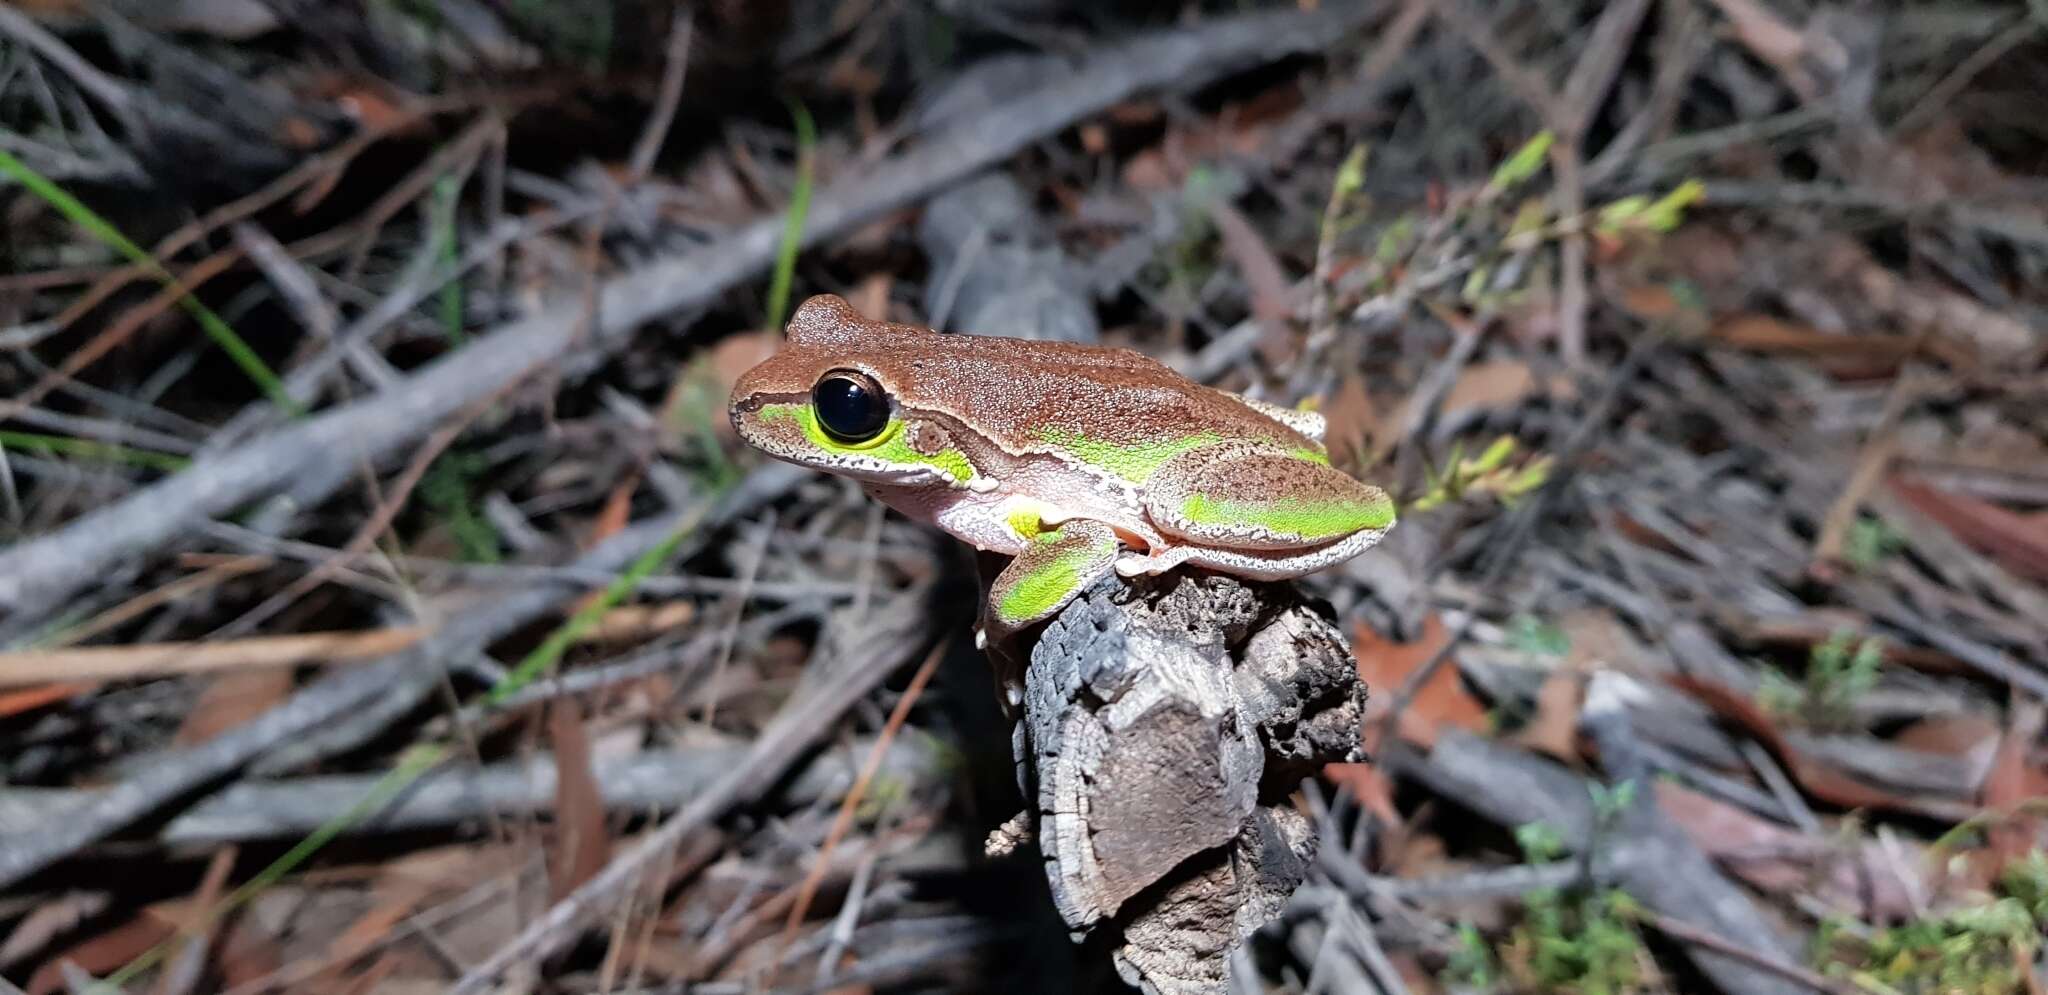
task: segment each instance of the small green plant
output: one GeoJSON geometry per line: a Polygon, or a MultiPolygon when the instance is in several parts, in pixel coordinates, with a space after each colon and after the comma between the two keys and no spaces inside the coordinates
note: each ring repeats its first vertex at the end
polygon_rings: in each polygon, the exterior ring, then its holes
{"type": "MultiPolygon", "coordinates": [[[[1496,953],[1476,927],[1461,924],[1456,945],[1440,978],[1447,984],[1487,991],[1508,989],[1567,995],[1626,995],[1646,989],[1648,956],[1635,923],[1641,912],[1632,899],[1618,890],[1575,885],[1564,888],[1538,889],[1523,895],[1523,918],[1512,927],[1496,953]]],[[[1516,826],[1515,838],[1527,864],[1548,865],[1563,859],[1568,847],[1557,829],[1539,821],[1516,826]]],[[[1595,821],[1612,821],[1633,801],[1633,782],[1595,792],[1595,821]]]]}
{"type": "Polygon", "coordinates": [[[2004,995],[2027,990],[2025,973],[2042,946],[2044,932],[2048,932],[2048,854],[2038,849],[2010,862],[1999,878],[1997,893],[1973,904],[1887,928],[1850,930],[1850,921],[1824,921],[1815,938],[1816,959],[1827,974],[1850,978],[1862,989],[1906,995],[2004,995]]]}
{"type": "Polygon", "coordinates": [[[34,453],[132,465],[169,472],[183,469],[190,461],[185,457],[135,448],[96,440],[0,429],[0,449],[13,449],[34,453]]]}
{"type": "MultiPolygon", "coordinates": [[[[1507,972],[1520,986],[1538,991],[1582,995],[1621,995],[1642,990],[1647,954],[1634,924],[1638,909],[1632,899],[1618,890],[1577,886],[1539,889],[1524,895],[1524,919],[1510,930],[1503,959],[1507,972]]],[[[1566,846],[1558,831],[1543,823],[1528,823],[1516,828],[1516,840],[1529,864],[1551,864],[1562,858],[1566,846]]],[[[1633,781],[1611,788],[1597,787],[1594,797],[1596,822],[1611,822],[1633,801],[1633,781]]]]}
{"type": "Polygon", "coordinates": [[[1635,195],[1621,198],[1604,206],[1597,211],[1596,231],[1610,235],[1643,234],[1665,234],[1674,230],[1682,223],[1685,210],[1705,197],[1705,185],[1697,179],[1690,179],[1655,200],[1645,195],[1635,195]]]}
{"type": "Polygon", "coordinates": [[[1847,729],[1855,724],[1855,707],[1878,683],[1884,655],[1883,643],[1875,638],[1858,640],[1853,633],[1842,630],[1811,650],[1803,682],[1797,682],[1775,670],[1767,670],[1757,694],[1759,704],[1772,714],[1799,719],[1818,729],[1847,729]]]}
{"type": "Polygon", "coordinates": [[[1517,651],[1534,656],[1563,657],[1569,652],[1571,644],[1570,636],[1559,626],[1527,613],[1518,613],[1510,619],[1507,636],[1508,644],[1517,651]]]}
{"type": "Polygon", "coordinates": [[[1517,844],[1523,852],[1525,861],[1534,864],[1550,864],[1561,858],[1565,852],[1565,842],[1557,829],[1543,822],[1529,822],[1516,827],[1514,833],[1517,844]]]}
{"type": "Polygon", "coordinates": [[[2041,925],[2021,901],[2008,897],[1873,932],[1867,941],[1855,940],[1844,930],[1824,928],[1825,939],[1836,955],[1824,968],[1830,973],[1851,978],[1864,988],[1914,995],[2007,995],[2025,990],[2024,969],[2041,943],[2041,925]]]}
{"type": "Polygon", "coordinates": [[[2005,895],[2021,903],[2044,929],[2048,929],[2048,851],[2036,848],[2023,857],[2013,860],[2001,875],[2000,886],[2005,895]]]}
{"type": "Polygon", "coordinates": [[[1623,995],[1644,990],[1646,951],[1633,922],[1640,910],[1626,894],[1614,889],[1583,891],[1545,889],[1525,896],[1525,919],[1511,932],[1505,959],[1510,974],[1523,985],[1541,992],[1577,995],[1623,995]]]}
{"type": "Polygon", "coordinates": [[[1509,465],[1520,445],[1512,436],[1502,436],[1476,456],[1465,457],[1462,439],[1455,443],[1442,471],[1424,466],[1426,490],[1408,504],[1410,510],[1423,511],[1473,495],[1490,495],[1505,505],[1509,505],[1539,488],[1547,481],[1552,462],[1548,455],[1538,456],[1515,465],[1509,465]]]}
{"type": "Polygon", "coordinates": [[[487,460],[480,454],[451,451],[442,455],[420,482],[421,499],[446,526],[464,562],[490,564],[501,560],[501,537],[488,518],[481,514],[473,495],[473,484],[487,467],[487,460]]]}
{"type": "Polygon", "coordinates": [[[1904,545],[1904,536],[1880,518],[1866,515],[1858,518],[1850,527],[1846,535],[1843,550],[1844,560],[1858,572],[1870,571],[1901,550],[1904,545]]]}
{"type": "Polygon", "coordinates": [[[1484,936],[1476,927],[1468,923],[1458,925],[1457,943],[1440,977],[1445,987],[1462,987],[1484,992],[1495,991],[1503,979],[1498,962],[1484,936]]]}
{"type": "Polygon", "coordinates": [[[1554,143],[1555,135],[1546,129],[1538,133],[1526,142],[1498,166],[1484,189],[1482,196],[1489,199],[1503,195],[1533,178],[1546,162],[1548,151],[1554,143]]]}

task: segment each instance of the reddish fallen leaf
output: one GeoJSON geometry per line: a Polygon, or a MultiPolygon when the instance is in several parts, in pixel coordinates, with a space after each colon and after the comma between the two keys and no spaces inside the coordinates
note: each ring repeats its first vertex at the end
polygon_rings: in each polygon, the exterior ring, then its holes
{"type": "Polygon", "coordinates": [[[101,976],[119,968],[171,936],[176,929],[173,919],[154,906],[138,913],[121,924],[69,948],[53,957],[32,974],[24,987],[27,995],[49,995],[66,989],[62,966],[67,960],[94,976],[101,976]]]}
{"type": "Polygon", "coordinates": [[[56,683],[6,692],[0,692],[0,719],[22,714],[55,704],[91,690],[95,685],[87,683],[56,683]]]}
{"type": "Polygon", "coordinates": [[[1964,762],[1973,774],[1973,785],[1981,788],[1994,762],[2004,731],[1991,716],[1974,712],[1958,712],[1933,716],[1912,722],[1891,738],[1895,744],[1927,753],[1952,757],[1964,762]]]}
{"type": "Polygon", "coordinates": [[[1538,380],[1526,363],[1512,360],[1475,363],[1466,367],[1444,395],[1441,407],[1446,416],[1469,409],[1491,410],[1516,407],[1538,391],[1538,380]]]}
{"type": "Polygon", "coordinates": [[[2040,702],[2029,702],[2015,706],[1995,756],[1983,790],[1983,803],[1995,816],[1988,837],[1994,865],[2002,868],[2008,861],[2048,843],[2042,839],[2048,829],[2048,819],[2028,808],[2048,798],[2048,770],[2033,762],[2032,754],[2048,721],[2040,702]]]}
{"type": "Polygon", "coordinates": [[[1791,746],[1778,732],[1775,721],[1750,698],[1716,683],[1687,675],[1668,677],[1670,685],[1694,698],[1722,718],[1744,729],[1775,755],[1799,785],[1811,796],[1837,806],[1919,814],[1947,821],[1960,821],[1972,814],[1969,807],[1941,800],[1895,793],[1857,779],[1842,770],[1809,757],[1791,746]]]}
{"type": "MultiPolygon", "coordinates": [[[[1451,635],[1439,616],[1432,614],[1424,619],[1421,637],[1410,643],[1390,642],[1371,629],[1361,625],[1355,630],[1353,651],[1360,676],[1372,693],[1368,700],[1367,735],[1372,736],[1379,725],[1377,718],[1390,705],[1396,692],[1410,676],[1450,643],[1451,635]]],[[[1405,709],[1396,718],[1395,727],[1398,737],[1425,748],[1433,745],[1437,732],[1446,725],[1477,733],[1489,732],[1485,708],[1464,687],[1455,659],[1445,660],[1420,687],[1405,709]]],[[[1375,750],[1378,744],[1368,742],[1367,751],[1375,750]]]]}
{"type": "Polygon", "coordinates": [[[1667,284],[1638,284],[1625,287],[1617,296],[1618,303],[1633,315],[1647,321],[1660,321],[1669,319],[1680,313],[1682,305],[1678,297],[1667,284]]]}
{"type": "Polygon", "coordinates": [[[106,911],[112,898],[108,893],[96,891],[72,891],[41,900],[18,921],[0,945],[0,972],[9,969],[42,951],[53,942],[69,933],[83,922],[106,911]]]}
{"type": "Polygon", "coordinates": [[[572,697],[558,700],[549,710],[548,724],[556,770],[556,817],[560,838],[555,862],[550,870],[552,900],[558,901],[599,872],[609,860],[610,840],[603,798],[592,768],[591,750],[582,714],[572,697]]]}
{"type": "Polygon", "coordinates": [[[234,672],[215,676],[209,680],[182,722],[174,738],[176,744],[186,746],[206,742],[226,731],[266,711],[287,697],[294,684],[291,668],[280,667],[234,672]]]}
{"type": "Polygon", "coordinates": [[[1730,317],[1715,323],[1711,330],[1712,337],[1725,344],[1738,348],[1771,353],[1792,353],[1813,356],[1843,356],[1863,359],[1896,361],[1914,353],[1919,347],[1914,339],[1902,336],[1881,336],[1832,333],[1761,314],[1744,314],[1730,317]]]}
{"type": "Polygon", "coordinates": [[[1269,362],[1283,363],[1288,357],[1292,340],[1288,333],[1288,323],[1293,311],[1291,282],[1271,248],[1255,226],[1230,204],[1219,197],[1208,202],[1208,211],[1220,234],[1223,248],[1236,265],[1250,290],[1251,310],[1261,329],[1260,351],[1269,362]]]}
{"type": "Polygon", "coordinates": [[[1579,758],[1577,730],[1579,714],[1583,696],[1583,686],[1578,674],[1561,667],[1549,672],[1538,690],[1533,719],[1514,734],[1513,741],[1562,761],[1571,762],[1579,758]]]}
{"type": "Polygon", "coordinates": [[[641,475],[637,466],[615,485],[610,492],[604,505],[595,519],[584,547],[591,548],[623,530],[630,518],[632,498],[636,490],[641,475]]]}
{"type": "Polygon", "coordinates": [[[1343,466],[1355,466],[1357,461],[1363,460],[1385,433],[1383,421],[1362,376],[1355,371],[1346,374],[1322,411],[1326,421],[1325,445],[1333,460],[1343,466]]]}
{"type": "MultiPolygon", "coordinates": [[[[1860,837],[1845,848],[1840,840],[1824,840],[1772,822],[1743,809],[1662,778],[1653,784],[1659,809],[1703,851],[1749,885],[1772,895],[1812,894],[1836,908],[1867,920],[1904,918],[1913,911],[1912,895],[1898,876],[1897,867],[1925,868],[1930,864],[1910,853],[1905,861],[1893,860],[1876,842],[1860,837]]],[[[1939,880],[1915,881],[1914,892],[1930,894],[1939,880]]]]}
{"type": "Polygon", "coordinates": [[[1334,763],[1325,765],[1322,774],[1336,786],[1348,789],[1364,808],[1386,825],[1396,825],[1402,821],[1394,804],[1392,783],[1385,773],[1371,764],[1359,763],[1334,763]]]}
{"type": "Polygon", "coordinates": [[[849,300],[858,313],[878,321],[888,321],[890,292],[894,278],[886,272],[877,272],[863,279],[849,296],[849,300]]]}
{"type": "Polygon", "coordinates": [[[350,964],[371,950],[433,894],[434,889],[428,884],[417,881],[401,880],[379,890],[382,900],[354,921],[326,946],[325,957],[332,963],[304,984],[311,990],[332,990],[341,985],[350,964]]]}
{"type": "Polygon", "coordinates": [[[2028,517],[1977,498],[1940,491],[1920,481],[1901,476],[1894,476],[1889,480],[1893,492],[1916,510],[1939,523],[1966,544],[1989,556],[2013,572],[2037,581],[2048,581],[2048,540],[2028,517]]]}

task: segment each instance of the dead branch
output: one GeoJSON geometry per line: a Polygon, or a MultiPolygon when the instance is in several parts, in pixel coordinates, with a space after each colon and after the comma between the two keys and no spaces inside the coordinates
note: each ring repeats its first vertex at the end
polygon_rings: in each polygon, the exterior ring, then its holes
{"type": "Polygon", "coordinates": [[[1314,830],[1287,799],[1298,783],[1325,763],[1354,759],[1362,726],[1364,692],[1341,636],[1287,584],[1248,585],[1228,577],[1190,572],[1134,581],[1109,578],[1064,610],[1035,641],[1019,690],[1023,713],[1014,743],[1020,777],[1038,810],[1037,836],[1058,912],[1076,933],[1108,932],[1119,974],[1153,992],[1224,992],[1231,949],[1275,916],[1304,878],[1316,847],[1314,830]]]}

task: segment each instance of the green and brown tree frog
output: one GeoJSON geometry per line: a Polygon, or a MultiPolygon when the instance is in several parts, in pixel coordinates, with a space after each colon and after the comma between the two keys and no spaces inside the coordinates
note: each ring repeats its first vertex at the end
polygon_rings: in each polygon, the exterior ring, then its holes
{"type": "Polygon", "coordinates": [[[978,548],[1014,557],[991,584],[981,635],[998,640],[1049,617],[1106,573],[1155,574],[1186,564],[1261,580],[1296,577],[1345,560],[1375,545],[1395,522],[1389,495],[1332,467],[1322,444],[1323,418],[1197,384],[1137,351],[1065,343],[939,333],[926,328],[866,320],[839,296],[822,295],[806,300],[789,323],[785,347],[737,380],[729,416],[742,439],[774,457],[854,479],[871,495],[917,520],[928,522],[978,548]]]}

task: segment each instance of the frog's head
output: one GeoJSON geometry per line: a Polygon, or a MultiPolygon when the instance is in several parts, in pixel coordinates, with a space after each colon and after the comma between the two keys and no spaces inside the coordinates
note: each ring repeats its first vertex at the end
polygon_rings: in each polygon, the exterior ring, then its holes
{"type": "Polygon", "coordinates": [[[728,405],[732,424],[743,440],[777,458],[870,483],[907,485],[942,480],[965,486],[976,477],[972,465],[941,428],[907,412],[902,391],[908,385],[897,357],[903,355],[905,337],[937,335],[926,329],[868,321],[839,296],[821,295],[807,300],[790,320],[784,349],[739,377],[728,405]]]}

